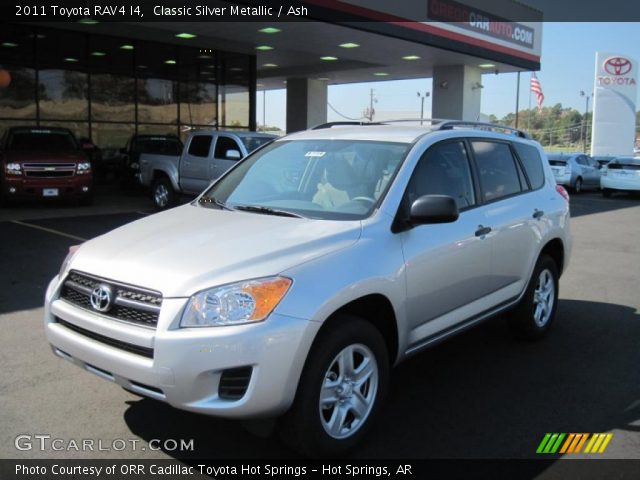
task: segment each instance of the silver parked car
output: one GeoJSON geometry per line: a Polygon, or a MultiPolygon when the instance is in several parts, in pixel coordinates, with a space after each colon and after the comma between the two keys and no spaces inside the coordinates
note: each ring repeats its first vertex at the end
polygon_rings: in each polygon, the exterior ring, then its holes
{"type": "Polygon", "coordinates": [[[388,125],[324,128],[297,133],[279,139],[241,160],[193,202],[142,219],[86,242],[71,252],[47,288],[44,319],[46,335],[56,355],[126,389],[188,411],[228,418],[279,417],[277,428],[290,446],[308,455],[338,454],[358,444],[381,410],[393,366],[432,345],[504,311],[516,335],[531,339],[543,336],[553,323],[559,294],[558,281],[570,258],[571,242],[568,194],[556,183],[541,146],[520,132],[498,133],[483,125],[443,122],[427,128],[388,125]]]}
{"type": "Polygon", "coordinates": [[[174,206],[180,195],[196,195],[202,192],[211,182],[219,177],[247,154],[276,138],[275,135],[256,132],[197,130],[189,135],[181,152],[176,155],[164,153],[145,153],[140,156],[138,177],[141,184],[150,188],[151,198],[156,208],[160,210],[174,206]]]}
{"type": "Polygon", "coordinates": [[[584,189],[600,189],[601,164],[588,155],[579,153],[573,154],[549,153],[548,158],[557,184],[565,186],[572,190],[575,193],[580,193],[584,189]]]}

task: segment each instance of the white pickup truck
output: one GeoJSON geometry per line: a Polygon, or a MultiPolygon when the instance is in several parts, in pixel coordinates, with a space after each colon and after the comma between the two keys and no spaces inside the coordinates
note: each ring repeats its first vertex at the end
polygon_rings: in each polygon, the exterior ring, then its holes
{"type": "Polygon", "coordinates": [[[180,194],[196,195],[203,191],[212,181],[218,178],[238,161],[252,151],[277,137],[273,135],[253,132],[240,132],[203,130],[190,133],[180,156],[153,154],[142,154],[140,158],[140,184],[151,188],[151,197],[156,207],[161,210],[172,206],[180,194]]]}

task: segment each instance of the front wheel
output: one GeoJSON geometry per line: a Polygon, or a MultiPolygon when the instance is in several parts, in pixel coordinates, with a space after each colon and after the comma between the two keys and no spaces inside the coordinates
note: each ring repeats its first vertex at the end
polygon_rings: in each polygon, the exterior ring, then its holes
{"type": "Polygon", "coordinates": [[[280,434],[290,447],[308,456],[329,455],[339,455],[354,447],[365,435],[378,413],[387,389],[390,368],[386,345],[379,331],[370,323],[356,317],[340,316],[333,325],[319,335],[311,349],[301,377],[297,394],[292,409],[280,420],[280,434]]]}
{"type": "Polygon", "coordinates": [[[540,338],[548,331],[556,315],[558,296],[558,269],[554,260],[547,255],[541,255],[534,269],[533,273],[523,297],[518,305],[509,315],[509,323],[514,332],[518,337],[531,340],[540,338]]]}
{"type": "Polygon", "coordinates": [[[160,177],[153,184],[151,194],[155,207],[159,210],[163,210],[172,206],[175,201],[176,196],[171,183],[169,179],[165,177],[160,177]]]}

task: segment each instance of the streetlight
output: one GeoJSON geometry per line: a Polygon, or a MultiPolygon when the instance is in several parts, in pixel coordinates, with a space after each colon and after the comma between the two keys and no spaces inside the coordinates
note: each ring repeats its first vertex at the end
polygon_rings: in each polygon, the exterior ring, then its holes
{"type": "Polygon", "coordinates": [[[587,131],[587,117],[589,105],[589,101],[590,97],[585,91],[581,90],[580,92],[580,96],[585,97],[586,102],[585,107],[585,113],[583,123],[583,136],[582,134],[583,140],[583,153],[586,153],[587,131]]]}
{"type": "Polygon", "coordinates": [[[421,120],[420,125],[423,125],[424,113],[424,104],[425,98],[431,97],[430,96],[430,92],[424,92],[424,94],[421,94],[421,92],[417,92],[417,96],[421,99],[421,113],[420,118],[421,120]]]}

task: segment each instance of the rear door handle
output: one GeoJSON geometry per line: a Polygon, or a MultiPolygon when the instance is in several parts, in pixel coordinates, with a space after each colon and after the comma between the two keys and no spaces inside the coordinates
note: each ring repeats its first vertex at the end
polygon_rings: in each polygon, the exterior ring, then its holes
{"type": "Polygon", "coordinates": [[[478,229],[475,233],[475,236],[480,237],[484,236],[488,234],[492,231],[491,227],[483,227],[481,224],[480,226],[479,224],[478,229]]]}
{"type": "Polygon", "coordinates": [[[539,219],[544,215],[544,211],[536,209],[532,215],[534,219],[539,219]]]}

